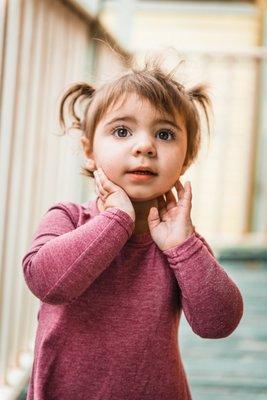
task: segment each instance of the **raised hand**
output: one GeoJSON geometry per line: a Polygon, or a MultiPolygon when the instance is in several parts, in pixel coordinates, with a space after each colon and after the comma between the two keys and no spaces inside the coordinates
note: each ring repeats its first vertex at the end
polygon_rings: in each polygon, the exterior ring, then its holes
{"type": "Polygon", "coordinates": [[[99,168],[93,172],[95,179],[96,186],[102,206],[103,206],[104,210],[115,207],[120,209],[128,214],[133,220],[135,223],[135,212],[132,204],[130,199],[124,190],[119,186],[109,180],[102,169],[103,168],[99,168]]]}
{"type": "Polygon", "coordinates": [[[158,203],[158,207],[151,207],[148,217],[148,223],[151,236],[159,248],[163,251],[181,244],[195,232],[195,228],[192,223],[190,214],[192,205],[192,191],[190,182],[186,182],[184,188],[179,179],[175,184],[178,195],[178,203],[171,189],[165,193],[166,201],[162,195],[157,198],[158,203]]]}

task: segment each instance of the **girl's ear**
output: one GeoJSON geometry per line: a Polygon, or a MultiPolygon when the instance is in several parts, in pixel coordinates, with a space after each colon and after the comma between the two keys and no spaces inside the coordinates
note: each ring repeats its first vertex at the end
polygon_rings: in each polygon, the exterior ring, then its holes
{"type": "Polygon", "coordinates": [[[85,154],[87,158],[86,163],[86,168],[90,170],[91,171],[97,170],[91,147],[90,142],[88,138],[84,136],[82,136],[81,141],[83,148],[85,154]]]}
{"type": "Polygon", "coordinates": [[[85,155],[88,157],[89,157],[93,154],[92,153],[90,142],[88,138],[84,136],[82,136],[81,141],[85,155]]]}

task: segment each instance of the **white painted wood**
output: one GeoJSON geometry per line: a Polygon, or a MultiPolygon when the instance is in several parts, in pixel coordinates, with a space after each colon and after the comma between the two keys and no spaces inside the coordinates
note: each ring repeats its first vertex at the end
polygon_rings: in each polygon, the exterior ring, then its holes
{"type": "Polygon", "coordinates": [[[0,335],[0,373],[2,384],[7,384],[7,367],[9,360],[9,356],[11,340],[10,324],[15,300],[15,290],[12,290],[13,280],[17,281],[17,276],[13,262],[14,247],[10,254],[10,247],[14,246],[14,235],[16,228],[17,221],[11,225],[10,220],[16,212],[16,208],[15,200],[19,198],[18,190],[18,186],[13,185],[16,166],[16,154],[14,154],[15,133],[17,120],[14,118],[17,110],[17,87],[18,83],[17,76],[17,68],[19,60],[19,48],[18,37],[20,30],[20,16],[21,8],[19,3],[12,1],[8,4],[6,40],[10,46],[5,46],[5,55],[3,71],[4,80],[2,84],[2,108],[0,124],[0,169],[1,173],[0,196],[1,207],[6,213],[1,217],[0,222],[1,273],[0,278],[1,291],[0,310],[0,324],[1,328],[0,335]],[[15,191],[14,195],[11,190],[15,191]]]}
{"type": "MultiPolygon", "coordinates": [[[[255,199],[253,213],[253,226],[255,231],[260,232],[264,235],[267,241],[267,95],[266,97],[267,89],[267,56],[264,62],[260,65],[260,91],[259,96],[260,100],[259,105],[259,135],[257,145],[257,156],[255,190],[255,199]]],[[[263,19],[262,28],[262,45],[267,49],[267,0],[261,0],[262,6],[262,15],[263,19]]]]}

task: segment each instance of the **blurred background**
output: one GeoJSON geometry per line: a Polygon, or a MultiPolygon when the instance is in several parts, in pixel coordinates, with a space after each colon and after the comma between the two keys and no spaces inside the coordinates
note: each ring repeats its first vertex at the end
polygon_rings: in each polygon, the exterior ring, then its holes
{"type": "Polygon", "coordinates": [[[24,282],[21,261],[28,248],[41,216],[57,201],[70,201],[83,203],[95,197],[93,180],[80,175],[80,169],[85,160],[80,143],[80,133],[76,131],[61,137],[58,121],[60,98],[71,83],[84,80],[94,85],[103,82],[123,69],[121,54],[141,64],[149,54],[164,52],[164,64],[171,68],[183,61],[177,72],[177,79],[187,87],[201,81],[209,83],[213,107],[210,141],[204,125],[202,147],[198,159],[182,178],[183,183],[190,178],[193,191],[192,219],[197,230],[209,242],[221,264],[238,285],[244,298],[245,312],[240,325],[230,337],[217,340],[199,338],[192,332],[183,315],[178,339],[194,400],[225,399],[267,399],[267,176],[267,0],[239,1],[85,0],[0,0],[0,199],[1,207],[0,232],[0,400],[24,399],[32,363],[39,300],[34,297],[24,282]]]}

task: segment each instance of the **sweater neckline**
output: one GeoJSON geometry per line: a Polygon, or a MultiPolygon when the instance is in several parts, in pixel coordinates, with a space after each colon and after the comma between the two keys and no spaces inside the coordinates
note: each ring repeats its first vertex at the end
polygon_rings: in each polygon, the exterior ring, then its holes
{"type": "MultiPolygon", "coordinates": [[[[132,233],[127,242],[127,244],[134,245],[138,246],[139,247],[146,245],[147,245],[153,242],[153,239],[149,231],[148,232],[140,233],[132,233]]],[[[94,216],[100,214],[100,211],[98,207],[97,202],[98,196],[92,200],[90,200],[87,206],[87,208],[89,208],[88,212],[94,216]]]]}

